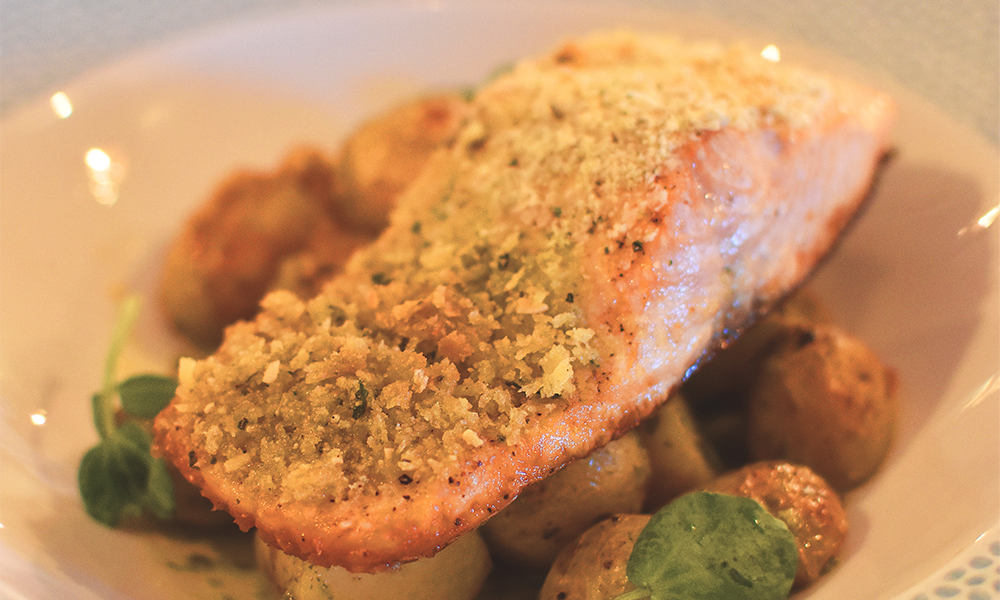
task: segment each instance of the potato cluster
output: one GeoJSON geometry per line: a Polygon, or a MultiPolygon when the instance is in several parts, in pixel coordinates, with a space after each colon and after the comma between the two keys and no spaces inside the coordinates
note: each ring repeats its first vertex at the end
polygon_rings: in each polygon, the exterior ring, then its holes
{"type": "Polygon", "coordinates": [[[610,599],[631,589],[624,572],[632,546],[648,515],[687,491],[704,490],[753,498],[788,525],[799,548],[799,563],[794,586],[801,590],[832,567],[849,529],[840,496],[868,480],[885,459],[892,440],[897,411],[895,376],[864,343],[831,323],[825,311],[813,295],[803,291],[703,367],[639,429],[651,470],[645,504],[646,514],[618,513],[588,530],[564,547],[549,571],[541,593],[540,600],[610,599]]]}
{"type": "Polygon", "coordinates": [[[467,103],[459,93],[443,93],[423,97],[390,110],[358,128],[334,156],[307,146],[290,151],[276,171],[238,170],[221,183],[204,205],[191,216],[169,250],[161,280],[160,293],[165,312],[178,331],[205,352],[212,350],[221,341],[224,328],[235,321],[253,318],[264,295],[275,289],[287,289],[307,298],[317,294],[322,283],[340,271],[357,248],[370,242],[386,225],[397,195],[414,179],[432,152],[453,137],[465,115],[467,103]]]}
{"type": "Polygon", "coordinates": [[[837,326],[813,294],[806,289],[791,298],[779,310],[750,329],[731,346],[693,375],[682,389],[699,415],[704,432],[732,466],[746,460],[778,459],[809,466],[841,493],[852,490],[873,476],[890,450],[898,410],[896,374],[861,340],[837,326]]]}

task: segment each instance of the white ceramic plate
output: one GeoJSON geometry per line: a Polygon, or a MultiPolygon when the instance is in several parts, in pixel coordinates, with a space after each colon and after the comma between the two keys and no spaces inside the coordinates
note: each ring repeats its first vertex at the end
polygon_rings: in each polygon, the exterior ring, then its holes
{"type": "MultiPolygon", "coordinates": [[[[254,598],[262,593],[240,541],[109,530],[86,518],[77,495],[75,473],[81,454],[95,441],[88,400],[98,384],[118,297],[137,292],[148,302],[123,370],[167,369],[179,348],[155,310],[155,285],[164,248],[189,213],[223,176],[240,166],[271,168],[292,145],[305,142],[330,149],[362,117],[426,88],[472,84],[513,58],[551,46],[565,35],[618,24],[716,37],[737,34],[753,43],[780,43],[784,60],[803,61],[865,77],[858,69],[787,40],[651,10],[506,4],[497,6],[343,8],[301,13],[221,30],[146,53],[83,78],[64,90],[74,112],[60,119],[47,101],[29,105],[0,123],[0,489],[0,595],[15,598],[254,598]],[[83,160],[89,148],[101,148],[115,165],[110,197],[83,160]]],[[[871,80],[898,97],[897,153],[866,216],[815,280],[843,324],[867,340],[901,374],[904,404],[898,443],[880,476],[847,499],[853,528],[841,565],[806,595],[811,599],[997,597],[998,441],[998,225],[987,225],[998,191],[997,148],[891,81],[871,80]]]]}

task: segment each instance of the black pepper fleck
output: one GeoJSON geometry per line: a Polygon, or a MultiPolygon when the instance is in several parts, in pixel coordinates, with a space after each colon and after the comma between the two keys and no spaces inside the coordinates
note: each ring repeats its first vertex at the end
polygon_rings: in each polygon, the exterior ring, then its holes
{"type": "Polygon", "coordinates": [[[359,381],[359,388],[355,395],[355,403],[352,410],[352,418],[357,419],[364,415],[368,407],[368,392],[363,383],[359,381]]]}

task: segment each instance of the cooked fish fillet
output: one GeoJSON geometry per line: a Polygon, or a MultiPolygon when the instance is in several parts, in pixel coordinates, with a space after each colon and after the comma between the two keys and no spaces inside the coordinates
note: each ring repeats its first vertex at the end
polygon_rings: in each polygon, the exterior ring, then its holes
{"type": "Polygon", "coordinates": [[[884,150],[893,110],[889,97],[771,61],[745,49],[616,32],[571,41],[546,56],[521,63],[477,92],[456,142],[436,155],[402,198],[386,232],[357,255],[317,298],[302,300],[282,291],[266,297],[255,321],[232,326],[218,352],[204,361],[182,360],[177,397],[156,420],[157,446],[219,507],[274,546],[316,564],[369,572],[434,553],[502,508],[529,484],[623,433],[664,401],[688,370],[801,282],[830,248],[862,203],[884,150]]]}

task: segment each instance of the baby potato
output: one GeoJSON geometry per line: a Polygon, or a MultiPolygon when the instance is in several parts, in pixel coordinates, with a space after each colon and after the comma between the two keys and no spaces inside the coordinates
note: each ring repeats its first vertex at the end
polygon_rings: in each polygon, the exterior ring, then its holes
{"type": "Polygon", "coordinates": [[[747,426],[750,451],[756,459],[781,459],[809,466],[840,492],[852,489],[868,479],[884,460],[892,441],[897,413],[896,377],[864,343],[833,325],[797,325],[783,330],[773,341],[749,400],[747,426]]]}
{"type": "Polygon", "coordinates": [[[573,462],[549,477],[530,486],[508,506],[490,519],[481,529],[490,549],[496,556],[514,564],[532,568],[547,568],[565,545],[599,520],[616,513],[639,512],[643,506],[650,475],[649,456],[635,432],[631,432],[584,458],[573,462]]]}
{"type": "Polygon", "coordinates": [[[466,115],[469,103],[458,93],[445,93],[416,99],[389,111],[364,124],[351,135],[343,146],[338,162],[336,193],[338,212],[349,226],[377,233],[388,224],[388,216],[398,196],[420,172],[426,161],[433,152],[453,138],[466,115]]]}
{"type": "Polygon", "coordinates": [[[706,444],[695,422],[686,399],[680,394],[675,394],[645,421],[639,430],[642,441],[649,455],[651,470],[646,506],[653,511],[665,505],[672,499],[713,479],[717,475],[716,463],[712,451],[706,444]]]}
{"type": "Polygon", "coordinates": [[[544,582],[538,600],[608,600],[637,588],[627,580],[626,567],[637,537],[650,520],[650,515],[638,514],[614,515],[594,525],[562,550],[553,564],[544,582]]]}
{"type": "Polygon", "coordinates": [[[291,152],[274,172],[238,171],[222,182],[207,202],[192,215],[169,250],[159,291],[165,311],[179,332],[207,352],[217,347],[225,327],[238,320],[253,318],[264,295],[275,289],[286,289],[308,298],[318,292],[321,284],[339,271],[357,248],[372,241],[385,225],[398,195],[419,173],[430,154],[452,137],[465,116],[466,102],[459,94],[446,94],[415,100],[371,120],[349,137],[333,161],[316,149],[302,148],[291,152]]]}
{"type": "Polygon", "coordinates": [[[848,527],[846,515],[838,495],[824,480],[809,468],[776,461],[755,463],[723,475],[705,486],[706,491],[752,498],[758,502],[772,515],[782,520],[793,534],[798,547],[799,561],[794,583],[795,587],[801,588],[816,580],[832,563],[846,538],[848,527]]]}
{"type": "Polygon", "coordinates": [[[340,567],[320,568],[265,544],[259,537],[255,538],[255,554],[259,566],[287,600],[474,600],[493,566],[486,546],[478,532],[473,531],[461,537],[433,557],[420,559],[379,573],[352,573],[340,567]]]}
{"type": "Polygon", "coordinates": [[[320,151],[303,148],[290,153],[274,173],[250,171],[237,172],[224,181],[205,205],[193,214],[168,252],[160,286],[160,295],[165,311],[178,330],[204,350],[211,350],[220,342],[224,328],[237,320],[250,318],[257,312],[259,301],[272,286],[282,260],[295,254],[307,251],[321,257],[330,269],[339,269],[356,248],[372,239],[372,234],[355,232],[341,226],[333,214],[333,165],[320,151]]]}
{"type": "Polygon", "coordinates": [[[790,323],[810,323],[817,324],[830,323],[834,320],[828,308],[814,291],[808,288],[800,288],[779,305],[772,317],[790,323]]]}
{"type": "Polygon", "coordinates": [[[698,368],[684,384],[681,389],[691,401],[698,404],[709,401],[727,400],[735,404],[741,402],[749,393],[759,367],[761,356],[774,336],[788,326],[796,324],[827,323],[831,321],[831,316],[819,299],[811,290],[804,288],[797,291],[778,306],[775,311],[763,318],[748,329],[728,347],[722,350],[698,368]]]}

